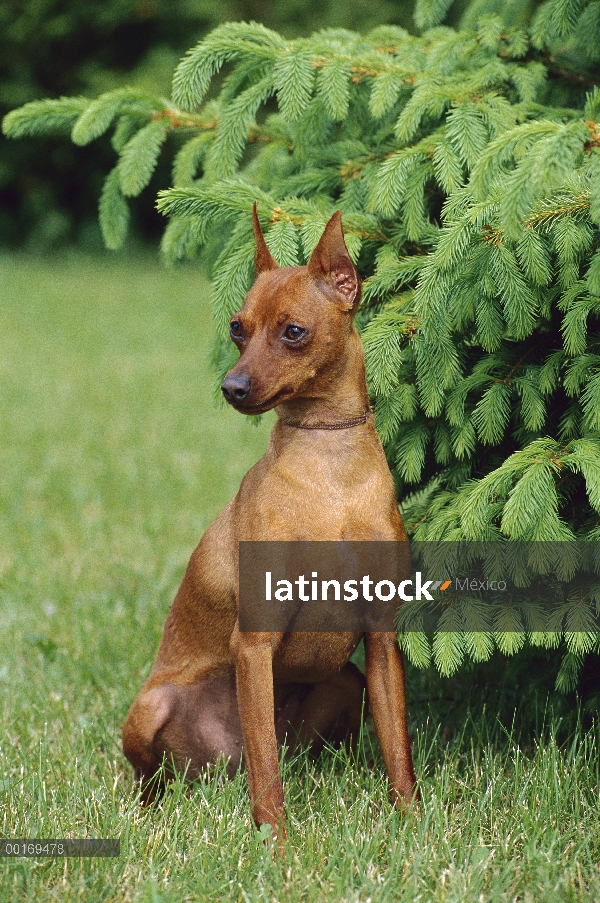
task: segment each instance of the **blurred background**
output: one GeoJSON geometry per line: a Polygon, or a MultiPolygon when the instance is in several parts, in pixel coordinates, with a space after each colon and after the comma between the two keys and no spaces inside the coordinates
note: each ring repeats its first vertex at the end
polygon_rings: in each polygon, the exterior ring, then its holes
{"type": "MultiPolygon", "coordinates": [[[[0,4],[0,118],[12,109],[33,100],[71,95],[94,96],[130,83],[169,96],[172,73],[180,57],[210,30],[225,21],[256,20],[292,38],[330,26],[366,32],[380,24],[398,24],[413,31],[413,0],[274,0],[85,0],[4,0],[0,4]]],[[[115,154],[107,137],[83,148],[74,147],[67,137],[0,141],[0,245],[44,252],[72,243],[84,250],[99,250],[101,242],[97,219],[97,205],[104,177],[114,164],[115,154]]],[[[166,149],[149,189],[132,206],[133,234],[139,243],[156,242],[164,227],[164,220],[154,209],[156,191],[169,186],[172,150],[166,149]]]]}

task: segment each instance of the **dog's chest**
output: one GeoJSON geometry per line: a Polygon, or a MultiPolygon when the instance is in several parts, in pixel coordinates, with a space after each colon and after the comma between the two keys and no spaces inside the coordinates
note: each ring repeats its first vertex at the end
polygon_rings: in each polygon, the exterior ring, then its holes
{"type": "Polygon", "coordinates": [[[276,680],[295,682],[318,682],[338,673],[350,658],[361,638],[362,633],[290,633],[285,635],[274,657],[273,664],[273,672],[276,680]]]}
{"type": "Polygon", "coordinates": [[[307,444],[306,450],[302,446],[285,449],[278,454],[268,453],[245,478],[239,496],[243,538],[262,540],[358,540],[395,538],[397,514],[393,482],[382,450],[365,443],[355,448],[341,443],[333,452],[330,448],[322,449],[307,444]]]}

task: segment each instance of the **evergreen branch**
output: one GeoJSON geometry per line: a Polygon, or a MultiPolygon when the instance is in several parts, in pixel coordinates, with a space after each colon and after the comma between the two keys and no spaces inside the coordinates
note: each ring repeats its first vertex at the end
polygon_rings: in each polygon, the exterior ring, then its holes
{"type": "Polygon", "coordinates": [[[125,196],[132,197],[138,195],[149,182],[155,167],[162,146],[167,136],[167,131],[162,120],[154,120],[138,131],[124,147],[118,165],[118,169],[122,191],[125,196]]]}
{"type": "Polygon", "coordinates": [[[207,130],[213,131],[217,128],[219,120],[217,116],[207,116],[205,110],[197,114],[185,112],[176,108],[168,106],[160,110],[153,110],[151,117],[151,121],[166,120],[171,128],[175,129],[184,128],[207,130]]]}
{"type": "MultiPolygon", "coordinates": [[[[161,120],[166,120],[171,128],[176,129],[188,129],[214,132],[218,129],[221,117],[217,111],[205,108],[197,114],[189,113],[173,107],[168,107],[160,110],[154,110],[150,117],[152,121],[161,120]]],[[[290,150],[292,146],[292,141],[280,135],[273,135],[269,128],[254,123],[248,130],[246,136],[246,142],[251,143],[257,142],[268,143],[276,141],[285,144],[290,150]]]]}
{"type": "Polygon", "coordinates": [[[567,68],[553,58],[549,51],[544,51],[543,57],[549,76],[556,79],[563,79],[569,82],[572,82],[581,86],[593,89],[597,84],[597,79],[583,74],[567,68]]]}
{"type": "Polygon", "coordinates": [[[273,82],[270,75],[266,75],[257,82],[236,97],[232,103],[222,112],[215,140],[211,148],[209,162],[217,175],[222,178],[232,176],[236,169],[246,143],[248,134],[255,122],[255,118],[259,107],[273,93],[273,82]]]}
{"type": "MultiPolygon", "coordinates": [[[[264,207],[270,208],[269,223],[274,224],[280,221],[286,221],[295,226],[301,227],[307,223],[307,216],[290,213],[274,203],[273,199],[257,187],[239,180],[222,180],[209,187],[178,187],[159,192],[156,206],[160,213],[173,217],[233,216],[240,212],[248,212],[256,199],[261,206],[261,217],[264,213],[264,207]]],[[[347,223],[345,231],[371,241],[386,242],[390,239],[383,231],[355,228],[347,223]]]]}
{"type": "Polygon", "coordinates": [[[159,192],[156,206],[159,211],[167,216],[189,218],[200,217],[232,217],[242,212],[248,212],[254,202],[258,201],[261,207],[274,208],[274,201],[270,196],[260,189],[241,180],[230,179],[218,182],[211,186],[174,188],[159,192]]]}
{"type": "MultiPolygon", "coordinates": [[[[358,85],[366,78],[380,80],[384,75],[393,76],[397,84],[415,85],[420,77],[418,72],[407,72],[404,66],[391,62],[383,56],[396,52],[391,48],[382,48],[377,51],[382,54],[381,66],[352,64],[352,57],[338,56],[336,62],[345,66],[351,75],[350,79],[353,84],[358,85]]],[[[331,64],[327,58],[319,58],[311,60],[311,65],[317,69],[322,69],[331,64]]]]}
{"type": "MultiPolygon", "coordinates": [[[[366,229],[358,227],[353,227],[349,217],[345,218],[344,232],[357,235],[366,240],[387,243],[390,238],[381,230],[366,229]]],[[[296,226],[300,227],[306,225],[308,219],[304,216],[294,215],[286,211],[281,206],[274,206],[269,222],[275,223],[281,220],[285,220],[296,226]]]]}
{"type": "Polygon", "coordinates": [[[117,250],[122,247],[126,237],[129,218],[129,210],[128,205],[121,191],[119,168],[115,167],[105,180],[99,203],[99,222],[106,247],[111,250],[117,250]]]}
{"type": "Polygon", "coordinates": [[[531,227],[538,225],[549,227],[557,220],[566,217],[572,217],[589,209],[590,205],[590,200],[583,195],[573,200],[569,199],[565,202],[561,204],[556,202],[555,198],[543,199],[538,206],[538,212],[533,213],[528,216],[525,221],[525,225],[531,227]]]}
{"type": "Polygon", "coordinates": [[[133,88],[125,87],[101,95],[89,104],[74,124],[72,132],[72,139],[75,144],[85,145],[99,137],[109,128],[116,117],[124,112],[140,114],[144,117],[150,117],[154,109],[162,109],[164,104],[160,99],[146,92],[141,92],[133,88]]]}
{"type": "Polygon", "coordinates": [[[29,103],[8,113],[4,118],[2,124],[3,133],[8,137],[15,138],[55,134],[59,135],[67,133],[71,130],[74,124],[89,105],[89,99],[82,97],[63,97],[59,99],[35,101],[29,103]]]}
{"type": "Polygon", "coordinates": [[[184,57],[175,71],[173,83],[173,96],[176,104],[184,109],[192,110],[201,103],[208,89],[211,80],[220,70],[225,63],[247,56],[255,58],[258,62],[273,61],[285,46],[284,40],[276,33],[257,23],[226,23],[213,31],[184,57]]]}

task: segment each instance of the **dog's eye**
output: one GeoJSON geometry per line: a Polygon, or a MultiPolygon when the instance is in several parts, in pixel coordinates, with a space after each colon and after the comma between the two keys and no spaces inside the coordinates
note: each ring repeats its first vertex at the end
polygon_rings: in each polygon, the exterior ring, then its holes
{"type": "Polygon", "coordinates": [[[286,327],[284,335],[286,339],[296,341],[303,337],[307,331],[305,329],[297,325],[291,324],[286,327]]]}
{"type": "Polygon", "coordinates": [[[230,334],[232,338],[241,338],[243,334],[242,326],[239,320],[233,320],[230,324],[230,334]]]}

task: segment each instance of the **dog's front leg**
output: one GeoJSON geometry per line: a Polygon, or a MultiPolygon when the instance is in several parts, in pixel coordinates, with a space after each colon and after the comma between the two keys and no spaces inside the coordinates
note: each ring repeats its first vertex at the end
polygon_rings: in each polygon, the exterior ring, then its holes
{"type": "Polygon", "coordinates": [[[279,770],[278,751],[274,719],[273,657],[274,652],[273,635],[264,633],[240,633],[237,624],[231,637],[230,648],[236,664],[236,682],[238,706],[243,738],[243,755],[248,781],[253,816],[257,825],[270,824],[274,833],[280,840],[284,838],[286,832],[283,799],[283,791],[279,770]]]}
{"type": "Polygon", "coordinates": [[[372,633],[365,636],[367,693],[372,716],[391,785],[392,799],[396,805],[402,807],[418,798],[407,727],[403,661],[395,633],[372,633]]]}

